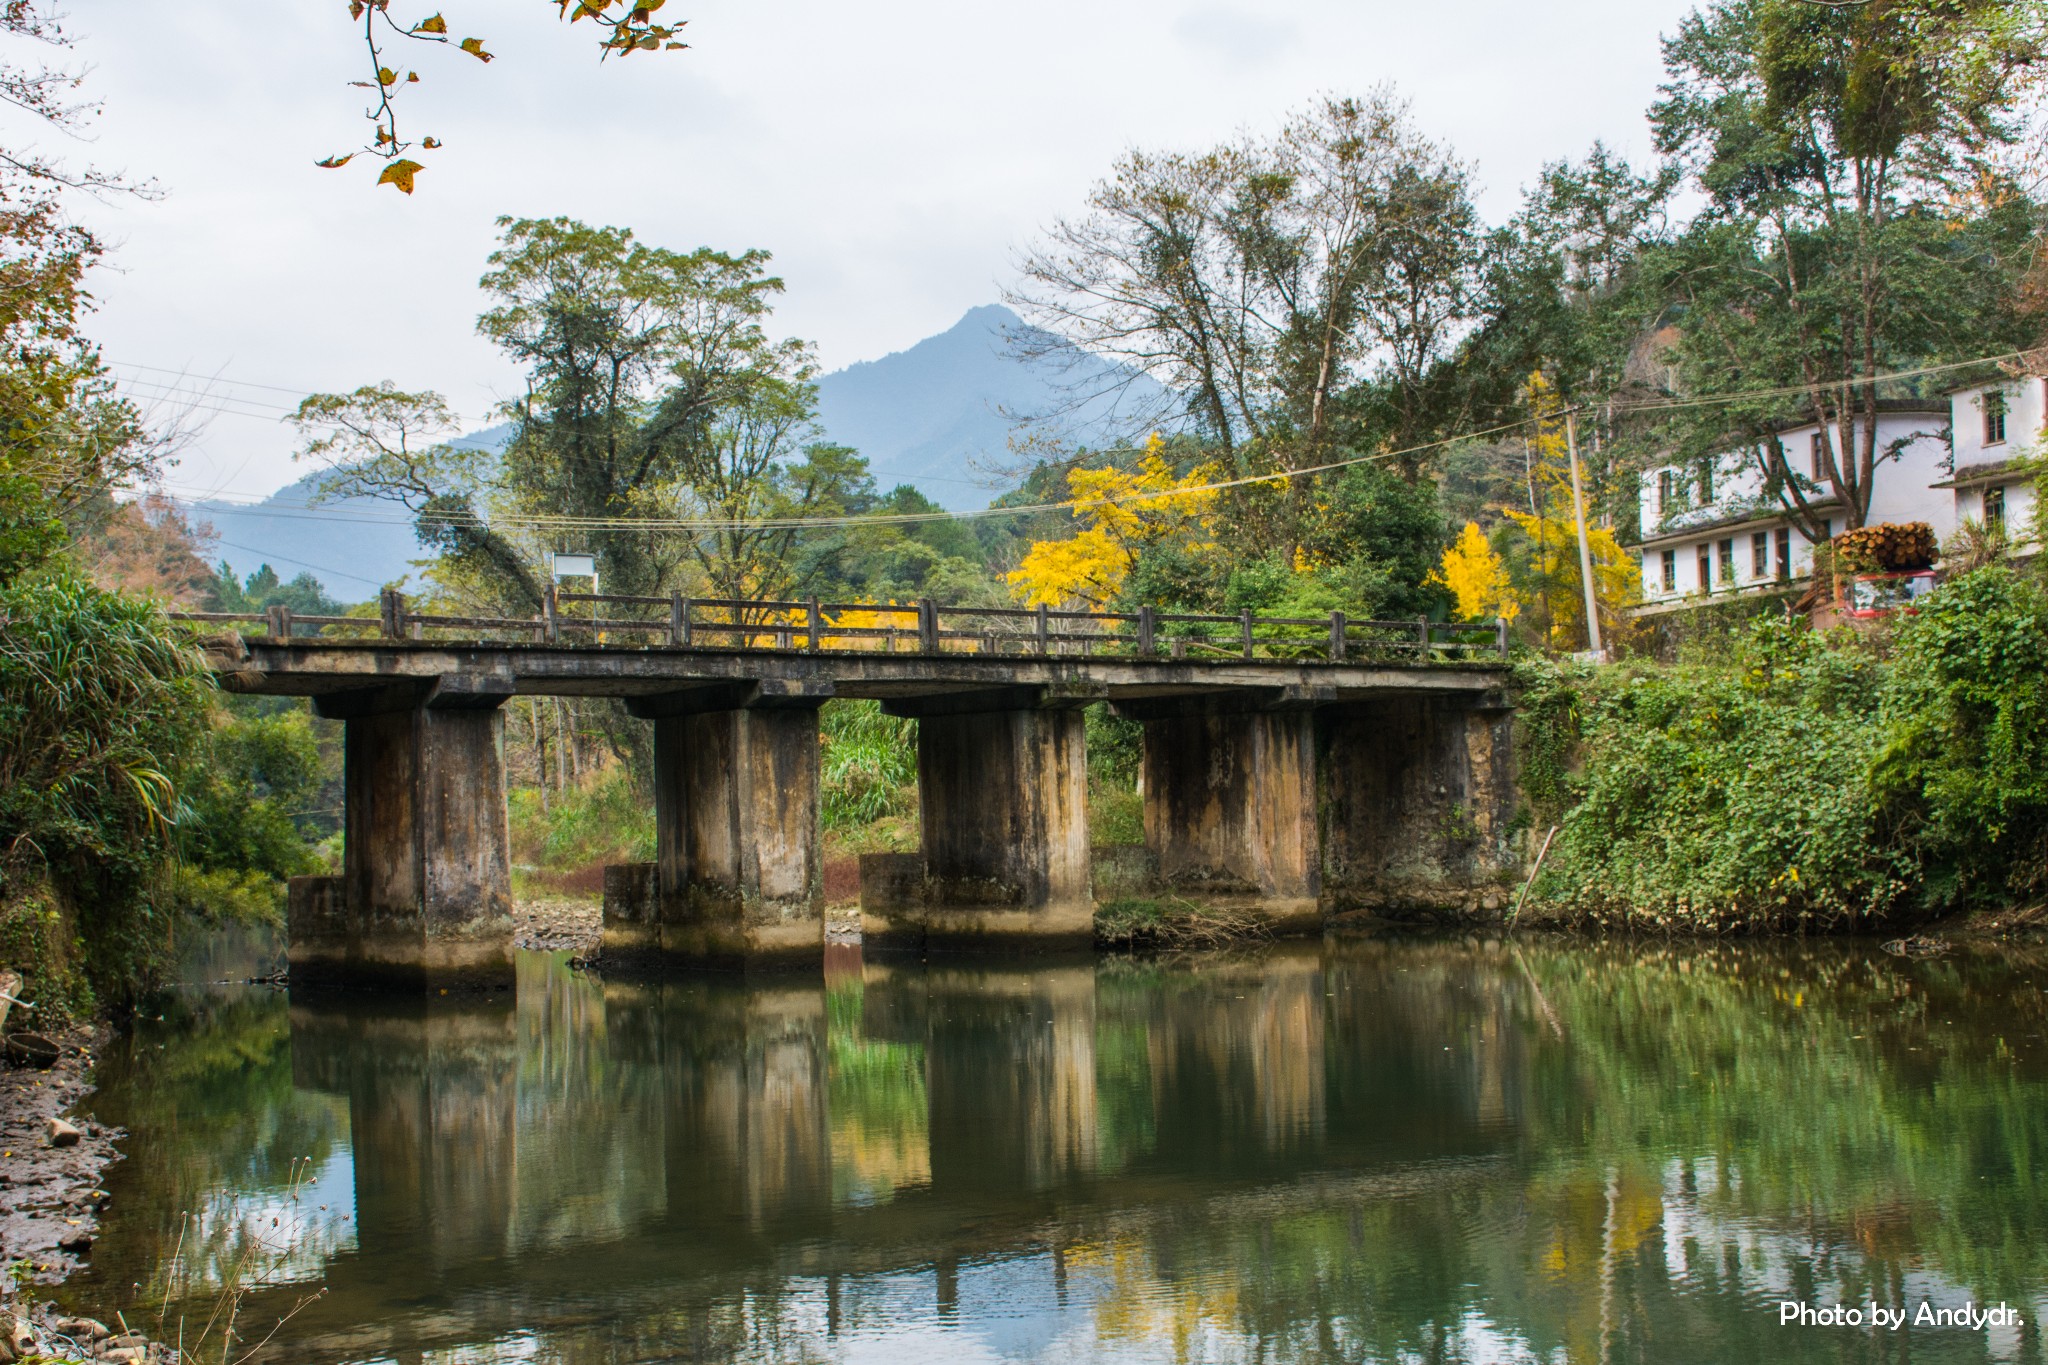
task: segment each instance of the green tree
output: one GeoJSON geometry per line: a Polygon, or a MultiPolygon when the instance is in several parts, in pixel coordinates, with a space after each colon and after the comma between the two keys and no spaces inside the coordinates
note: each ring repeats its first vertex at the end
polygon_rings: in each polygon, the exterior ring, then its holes
{"type": "Polygon", "coordinates": [[[1023,282],[1011,297],[1048,335],[1156,373],[1184,401],[1186,418],[1237,467],[1302,469],[1335,444],[1410,443],[1424,419],[1424,391],[1432,365],[1449,352],[1472,311],[1474,218],[1467,166],[1414,129],[1405,104],[1383,88],[1360,98],[1326,98],[1290,119],[1275,138],[1241,140],[1198,155],[1131,153],[1091,192],[1085,217],[1057,222],[1021,262],[1023,282]],[[1370,414],[1341,411],[1335,396],[1368,375],[1378,382],[1370,414]]]}
{"type": "Polygon", "coordinates": [[[1999,158],[2016,143],[2038,93],[2048,10],[2031,0],[1890,0],[1864,5],[1820,5],[1798,0],[1723,0],[1689,17],[1664,47],[1669,78],[1651,115],[1660,149],[1685,168],[1707,207],[1652,264],[1680,332],[1674,354],[1683,388],[1692,396],[1749,394],[1671,427],[1679,447],[1701,455],[1725,447],[1731,434],[1753,447],[1766,488],[1817,538],[1825,531],[1818,502],[1837,499],[1849,527],[1862,525],[1889,452],[1877,439],[1881,373],[2013,348],[2026,338],[2017,289],[2040,223],[2035,205],[1999,158]],[[1789,458],[1775,428],[1804,421],[1823,424],[1819,476],[1789,458]]]}
{"type": "Polygon", "coordinates": [[[546,586],[541,566],[549,549],[594,553],[604,586],[618,592],[756,598],[789,594],[805,584],[801,520],[853,510],[872,490],[864,463],[851,451],[816,441],[810,348],[796,340],[771,340],[764,327],[782,281],[766,273],[768,253],[679,252],[643,245],[627,229],[507,217],[482,285],[490,304],[478,327],[527,372],[528,393],[507,409],[515,431],[501,457],[451,446],[453,419],[441,397],[384,384],[306,399],[296,420],[308,439],[301,454],[329,465],[323,496],[372,495],[396,500],[414,512],[422,543],[440,552],[439,581],[484,609],[525,614],[537,610],[546,586]]]}

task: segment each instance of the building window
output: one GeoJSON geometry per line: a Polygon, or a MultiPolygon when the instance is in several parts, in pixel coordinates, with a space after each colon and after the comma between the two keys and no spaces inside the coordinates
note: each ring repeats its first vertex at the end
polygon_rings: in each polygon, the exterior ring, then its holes
{"type": "Polygon", "coordinates": [[[1987,487],[1983,494],[1983,524],[1989,530],[2000,530],[2005,524],[2005,491],[2003,487],[1987,487]]]}
{"type": "Polygon", "coordinates": [[[1676,592],[1676,556],[1674,550],[1666,550],[1661,553],[1662,590],[1666,593],[1676,592]]]}
{"type": "Polygon", "coordinates": [[[1732,538],[1721,540],[1718,545],[1718,579],[1732,586],[1737,580],[1737,572],[1735,562],[1735,543],[1732,538]]]}
{"type": "Polygon", "coordinates": [[[1709,593],[1713,591],[1713,582],[1711,552],[1710,547],[1703,543],[1697,549],[1698,588],[1701,593],[1709,593]]]}
{"type": "Polygon", "coordinates": [[[1699,505],[1704,507],[1712,503],[1714,495],[1714,467],[1709,463],[1700,470],[1698,480],[1699,505]]]}
{"type": "Polygon", "coordinates": [[[1984,442],[1986,446],[2003,444],[2006,440],[2006,430],[2008,406],[2005,390],[1997,389],[1986,392],[1983,400],[1984,442]]]}
{"type": "Polygon", "coordinates": [[[1825,430],[1814,432],[1810,439],[1810,458],[1811,478],[1817,485],[1825,481],[1828,463],[1827,440],[1825,430]]]}
{"type": "Polygon", "coordinates": [[[1789,581],[1792,575],[1791,568],[1791,538],[1789,528],[1779,528],[1775,534],[1777,558],[1776,563],[1776,577],[1782,581],[1789,581]]]}
{"type": "Polygon", "coordinates": [[[1668,516],[1678,508],[1677,497],[1678,483],[1675,471],[1666,469],[1659,472],[1658,479],[1658,511],[1661,516],[1668,516]]]}
{"type": "Polygon", "coordinates": [[[1769,577],[1769,536],[1767,532],[1759,531],[1752,534],[1751,540],[1752,580],[1762,580],[1769,577]]]}

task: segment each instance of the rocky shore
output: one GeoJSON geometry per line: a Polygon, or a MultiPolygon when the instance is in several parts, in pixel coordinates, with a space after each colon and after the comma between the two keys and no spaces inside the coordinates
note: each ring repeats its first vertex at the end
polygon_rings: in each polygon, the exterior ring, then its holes
{"type": "Polygon", "coordinates": [[[601,943],[602,907],[597,901],[562,898],[539,898],[518,901],[513,911],[515,942],[516,947],[541,951],[570,951],[581,957],[594,953],[601,943]]]}
{"type": "Polygon", "coordinates": [[[98,1229],[98,1214],[108,1199],[101,1180],[108,1166],[122,1158],[117,1146],[125,1131],[99,1123],[91,1112],[92,1067],[104,1035],[81,1027],[48,1034],[59,1051],[50,1067],[0,1065],[0,1263],[14,1269],[0,1284],[0,1362],[174,1362],[177,1353],[126,1327],[66,1313],[36,1296],[35,1286],[59,1283],[88,1261],[98,1229]]]}

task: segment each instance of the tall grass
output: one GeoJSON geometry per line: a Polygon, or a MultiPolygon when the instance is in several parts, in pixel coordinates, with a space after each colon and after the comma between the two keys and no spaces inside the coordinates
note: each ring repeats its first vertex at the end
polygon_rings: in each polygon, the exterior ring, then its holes
{"type": "Polygon", "coordinates": [[[828,702],[821,716],[823,822],[828,829],[847,830],[909,813],[916,807],[917,741],[916,721],[886,715],[874,700],[828,702]]]}
{"type": "MultiPolygon", "coordinates": [[[[58,567],[0,587],[0,801],[0,902],[24,901],[15,920],[41,926],[52,909],[65,921],[58,935],[81,948],[77,963],[102,1001],[119,1002],[147,986],[168,960],[174,911],[166,877],[176,822],[181,818],[180,779],[200,745],[213,697],[201,659],[175,637],[161,611],[146,601],[104,591],[67,569],[58,567]]],[[[90,1003],[71,962],[45,958],[12,963],[28,972],[31,988],[85,1007],[90,1003]]],[[[50,936],[41,930],[14,937],[9,946],[24,952],[50,936]]]]}
{"type": "Polygon", "coordinates": [[[579,787],[551,794],[544,811],[539,790],[527,787],[511,792],[509,812],[514,860],[522,876],[537,876],[552,890],[568,889],[562,884],[573,879],[578,885],[591,881],[591,871],[612,863],[651,861],[655,856],[656,828],[653,800],[623,767],[611,766],[579,787]]]}

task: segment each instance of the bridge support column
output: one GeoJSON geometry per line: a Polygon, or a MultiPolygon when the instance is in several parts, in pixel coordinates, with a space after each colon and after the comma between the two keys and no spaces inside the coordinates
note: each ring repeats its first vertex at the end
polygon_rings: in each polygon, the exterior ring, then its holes
{"type": "Polygon", "coordinates": [[[449,679],[420,686],[396,686],[315,698],[319,714],[344,721],[345,803],[343,872],[337,882],[309,880],[292,888],[292,965],[296,976],[419,989],[511,986],[513,978],[509,848],[500,707],[511,691],[495,679],[449,679]]]}
{"type": "Polygon", "coordinates": [[[1213,698],[1194,698],[1182,703],[1136,703],[1122,709],[1144,722],[1142,772],[1145,836],[1161,891],[1214,905],[1249,910],[1279,932],[1307,932],[1321,929],[1314,720],[1309,709],[1247,709],[1213,698]]]}
{"type": "Polygon", "coordinates": [[[1464,697],[1402,696],[1326,708],[1317,725],[1323,871],[1327,902],[1334,911],[1363,909],[1397,918],[1465,917],[1498,913],[1512,898],[1516,864],[1510,828],[1516,808],[1510,710],[1464,697]]]}
{"type": "Polygon", "coordinates": [[[653,867],[608,869],[604,923],[606,955],[662,966],[742,969],[822,967],[824,938],[817,709],[826,695],[764,695],[756,688],[740,699],[712,693],[635,701],[631,709],[654,720],[657,853],[653,867]]]}
{"type": "Polygon", "coordinates": [[[1034,690],[1029,697],[959,695],[889,704],[892,711],[918,716],[923,875],[914,898],[871,897],[863,877],[864,944],[885,950],[1048,951],[1087,949],[1094,939],[1086,794],[1085,715],[1034,690]]]}

